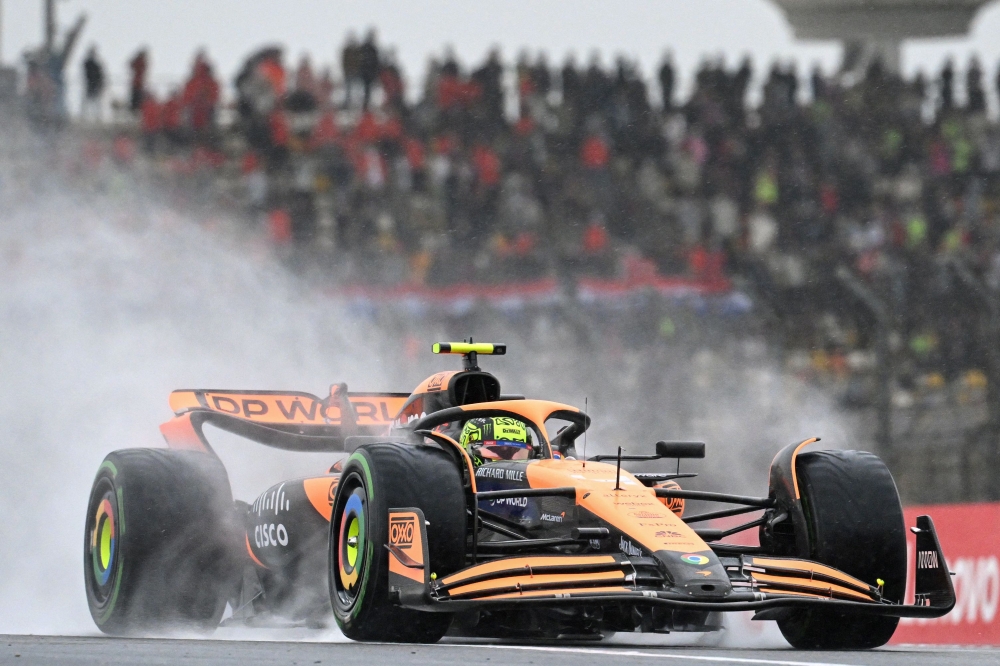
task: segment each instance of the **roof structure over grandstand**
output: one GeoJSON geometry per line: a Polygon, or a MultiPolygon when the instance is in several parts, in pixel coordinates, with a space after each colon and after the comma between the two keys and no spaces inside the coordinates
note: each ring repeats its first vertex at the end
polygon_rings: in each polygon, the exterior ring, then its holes
{"type": "Polygon", "coordinates": [[[797,38],[807,40],[839,40],[845,43],[845,69],[863,66],[876,55],[882,58],[883,64],[893,70],[898,69],[900,45],[904,40],[917,38],[958,37],[967,35],[973,21],[979,10],[994,0],[773,0],[783,11],[792,27],[797,38]]]}

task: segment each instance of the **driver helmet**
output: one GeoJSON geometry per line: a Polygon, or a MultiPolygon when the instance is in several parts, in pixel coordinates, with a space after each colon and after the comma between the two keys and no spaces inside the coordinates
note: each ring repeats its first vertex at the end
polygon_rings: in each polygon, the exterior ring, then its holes
{"type": "Polygon", "coordinates": [[[529,458],[532,449],[529,429],[525,423],[515,418],[498,416],[471,419],[465,423],[460,438],[460,443],[478,464],[487,460],[524,460],[529,458]]]}

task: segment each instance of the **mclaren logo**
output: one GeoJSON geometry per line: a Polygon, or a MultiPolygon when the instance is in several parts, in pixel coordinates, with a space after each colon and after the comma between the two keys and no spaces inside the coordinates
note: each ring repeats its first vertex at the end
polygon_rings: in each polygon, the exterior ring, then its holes
{"type": "Polygon", "coordinates": [[[549,522],[562,523],[565,516],[565,511],[560,514],[541,513],[540,518],[541,521],[549,522]]]}
{"type": "Polygon", "coordinates": [[[918,551],[917,558],[917,569],[936,569],[940,568],[938,555],[936,551],[918,551]]]}

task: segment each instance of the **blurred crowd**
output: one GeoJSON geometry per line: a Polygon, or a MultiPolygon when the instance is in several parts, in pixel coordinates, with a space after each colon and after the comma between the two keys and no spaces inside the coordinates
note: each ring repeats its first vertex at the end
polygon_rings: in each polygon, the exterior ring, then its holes
{"type": "MultiPolygon", "coordinates": [[[[1000,95],[1000,80],[973,58],[960,73],[950,59],[931,77],[902,78],[874,61],[854,75],[800,74],[793,64],[776,64],[762,74],[748,58],[732,69],[720,60],[704,60],[685,100],[678,93],[678,74],[668,54],[649,79],[630,60],[549,63],[543,54],[506,63],[495,49],[472,68],[448,51],[432,59],[417,90],[401,70],[394,53],[371,32],[361,40],[349,35],[337,66],[319,69],[305,56],[292,66],[280,48],[264,48],[250,56],[228,88],[201,52],[186,83],[161,97],[148,86],[149,54],[142,50],[130,61],[127,108],[138,128],[134,158],[159,160],[180,173],[212,173],[235,184],[251,217],[295,263],[320,269],[342,283],[396,285],[509,284],[555,278],[570,286],[579,278],[640,282],[647,276],[680,276],[706,284],[733,277],[772,318],[787,348],[807,350],[790,358],[796,372],[838,382],[861,376],[872,367],[873,313],[836,276],[845,267],[869,289],[892,317],[901,400],[928,386],[957,385],[978,391],[984,384],[983,305],[955,275],[958,265],[991,290],[1000,289],[1000,127],[988,114],[988,99],[1000,95]]],[[[87,99],[103,96],[105,74],[86,64],[87,99]]]]}

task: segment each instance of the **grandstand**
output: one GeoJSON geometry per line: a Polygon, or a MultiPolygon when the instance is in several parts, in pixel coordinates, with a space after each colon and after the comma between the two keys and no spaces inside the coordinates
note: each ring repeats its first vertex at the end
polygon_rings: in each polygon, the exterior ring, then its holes
{"type": "MultiPolygon", "coordinates": [[[[762,77],[749,59],[734,68],[707,59],[696,73],[692,94],[681,100],[674,87],[678,74],[668,60],[652,77],[624,58],[608,69],[569,61],[551,66],[541,53],[509,64],[494,54],[471,68],[446,52],[421,80],[403,75],[387,48],[373,40],[344,44],[336,73],[317,73],[308,60],[290,64],[278,47],[251,54],[230,88],[202,57],[183,86],[163,99],[152,94],[133,59],[132,91],[115,126],[91,130],[78,159],[78,178],[97,185],[118,170],[151,172],[189,205],[193,193],[234,210],[292,266],[364,311],[386,309],[456,318],[481,305],[501,312],[571,306],[610,337],[660,347],[682,337],[674,307],[726,317],[754,312],[789,372],[836,391],[845,406],[865,412],[880,405],[879,445],[887,448],[916,421],[907,415],[933,404],[983,404],[1000,365],[991,365],[995,326],[970,283],[987,295],[1000,287],[1000,127],[987,115],[987,100],[1000,94],[1000,73],[973,60],[964,71],[964,102],[958,99],[955,63],[945,63],[933,79],[902,79],[888,50],[875,50],[852,78],[814,71],[804,82],[791,64],[773,64],[762,77]],[[633,315],[626,324],[607,319],[624,307],[633,315]],[[760,104],[749,105],[751,88],[762,80],[760,104]],[[237,101],[231,109],[221,104],[230,90],[237,101]]],[[[801,37],[896,41],[916,31],[859,31],[849,12],[833,15],[831,3],[780,2],[801,37]]],[[[957,18],[934,22],[937,30],[966,28],[977,3],[947,3],[957,18]]],[[[973,423],[1000,423],[972,405],[973,423]]],[[[995,432],[968,436],[989,449],[995,432]]],[[[30,107],[37,92],[28,81],[25,103],[30,107]]]]}

